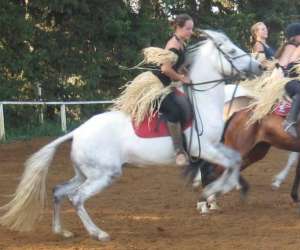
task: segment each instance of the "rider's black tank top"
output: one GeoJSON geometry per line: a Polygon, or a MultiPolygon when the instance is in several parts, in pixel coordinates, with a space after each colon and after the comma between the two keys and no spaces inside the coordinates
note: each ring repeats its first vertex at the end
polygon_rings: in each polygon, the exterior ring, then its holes
{"type": "MultiPolygon", "coordinates": [[[[180,67],[181,66],[183,65],[185,58],[184,54],[185,50],[179,50],[175,48],[170,48],[169,50],[175,53],[178,57],[177,61],[173,66],[172,68],[177,72],[180,67]]],[[[169,86],[172,81],[169,77],[162,73],[161,69],[159,67],[158,69],[153,71],[153,74],[157,76],[163,84],[165,86],[169,86]]]]}
{"type": "Polygon", "coordinates": [[[263,48],[263,52],[265,55],[266,59],[270,60],[271,59],[273,58],[275,54],[275,50],[274,49],[270,47],[265,45],[264,43],[260,42],[262,44],[263,48]]]}

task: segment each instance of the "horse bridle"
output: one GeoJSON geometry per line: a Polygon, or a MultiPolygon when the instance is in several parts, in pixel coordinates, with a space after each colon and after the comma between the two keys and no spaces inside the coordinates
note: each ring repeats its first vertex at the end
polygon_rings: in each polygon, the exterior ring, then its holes
{"type": "MultiPolygon", "coordinates": [[[[237,68],[234,63],[234,60],[247,56],[251,57],[252,56],[248,53],[244,53],[244,54],[233,57],[227,54],[221,47],[222,43],[217,43],[214,38],[204,31],[201,31],[201,34],[207,39],[211,40],[218,51],[229,63],[231,67],[231,72],[230,77],[222,77],[224,78],[209,81],[199,82],[193,82],[189,84],[185,85],[189,87],[194,91],[197,91],[202,92],[210,90],[216,87],[224,82],[241,80],[245,78],[245,73],[237,68]],[[194,88],[194,86],[211,84],[212,83],[216,83],[216,84],[206,89],[199,90],[199,89],[194,88]],[[233,74],[234,71],[238,72],[236,73],[238,74],[233,74]]],[[[195,45],[190,47],[190,51],[193,51],[197,49],[201,45],[197,44],[195,45]]],[[[222,69],[224,68],[222,63],[222,69]]],[[[250,65],[250,70],[251,68],[251,63],[250,65]]]]}
{"type": "MultiPolygon", "coordinates": [[[[197,123],[197,119],[194,119],[194,124],[197,135],[197,141],[199,148],[199,153],[196,159],[196,163],[201,157],[201,147],[200,138],[203,133],[203,124],[199,110],[196,108],[195,110],[194,99],[192,92],[202,92],[210,90],[216,87],[224,82],[232,81],[236,81],[240,80],[244,78],[245,74],[234,65],[234,60],[246,56],[252,57],[249,53],[245,53],[239,56],[233,57],[227,54],[221,47],[222,44],[216,42],[215,39],[205,32],[201,30],[201,33],[205,35],[206,39],[210,39],[214,45],[217,49],[220,55],[222,54],[224,58],[228,61],[231,66],[231,72],[230,77],[224,77],[220,79],[202,82],[193,82],[189,84],[183,85],[190,88],[191,90],[190,94],[188,91],[188,97],[191,103],[193,115],[196,118],[196,115],[199,119],[201,124],[201,132],[197,123]],[[194,86],[211,84],[215,83],[214,85],[207,88],[201,90],[194,88],[194,86]],[[238,73],[233,75],[234,71],[238,73]]],[[[189,144],[187,149],[189,156],[192,142],[193,134],[193,129],[191,129],[190,136],[189,144]]],[[[237,83],[234,91],[229,109],[230,110],[234,96],[238,87],[239,83],[237,83]]],[[[197,50],[200,44],[192,46],[190,50],[191,51],[197,50]]],[[[224,73],[224,68],[222,63],[222,70],[224,73]]],[[[221,63],[223,61],[220,59],[221,63]]],[[[191,159],[192,163],[194,161],[191,159]]],[[[251,70],[251,63],[250,68],[251,70]]]]}

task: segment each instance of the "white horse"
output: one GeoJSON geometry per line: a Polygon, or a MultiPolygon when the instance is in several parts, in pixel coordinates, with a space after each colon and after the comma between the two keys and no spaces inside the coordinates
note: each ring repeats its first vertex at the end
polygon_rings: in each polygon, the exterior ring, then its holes
{"type": "MultiPolygon", "coordinates": [[[[99,240],[109,240],[109,235],[94,224],[84,207],[85,201],[111,184],[113,179],[121,175],[123,163],[129,163],[143,165],[158,165],[174,163],[174,151],[171,138],[167,137],[148,139],[138,137],[133,130],[131,118],[120,112],[107,112],[93,117],[73,131],[49,143],[33,155],[26,163],[25,171],[12,200],[2,208],[7,211],[0,219],[0,223],[14,230],[25,231],[31,230],[44,206],[46,178],[49,166],[59,145],[68,140],[72,139],[71,156],[75,172],[75,176],[67,182],[56,186],[53,191],[54,199],[53,232],[69,238],[73,234],[62,227],[60,216],[60,208],[62,200],[68,197],[87,231],[91,236],[99,240]]],[[[212,82],[208,84],[196,84],[192,85],[195,107],[199,114],[195,119],[198,123],[203,125],[203,133],[199,138],[194,128],[187,129],[185,133],[187,138],[187,144],[191,144],[190,155],[195,156],[201,154],[201,158],[217,164],[221,164],[229,170],[204,191],[204,199],[215,193],[223,193],[236,186],[238,179],[239,167],[241,159],[239,153],[230,149],[219,143],[223,128],[224,86],[224,82],[220,79],[247,71],[259,73],[259,64],[231,42],[225,34],[213,31],[204,31],[207,40],[199,42],[199,46],[191,53],[189,58],[194,58],[189,75],[194,83],[212,82]],[[192,134],[192,140],[188,135],[192,134]],[[198,142],[200,138],[200,149],[198,142]]]]}

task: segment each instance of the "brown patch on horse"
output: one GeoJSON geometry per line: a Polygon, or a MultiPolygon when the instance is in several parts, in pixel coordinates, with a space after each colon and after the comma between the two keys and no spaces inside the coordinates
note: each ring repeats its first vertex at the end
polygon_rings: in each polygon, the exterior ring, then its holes
{"type": "MultiPolygon", "coordinates": [[[[242,163],[241,170],[242,170],[254,163],[264,158],[271,146],[288,151],[300,152],[300,137],[296,138],[291,136],[285,132],[282,124],[285,118],[272,114],[268,114],[262,119],[251,124],[248,123],[253,111],[250,109],[246,110],[241,110],[234,115],[227,125],[224,135],[224,144],[238,150],[242,156],[242,163]]],[[[293,200],[298,202],[298,190],[300,183],[300,163],[298,162],[295,178],[291,194],[293,200]]],[[[300,132],[300,124],[298,121],[297,127],[300,132]]]]}

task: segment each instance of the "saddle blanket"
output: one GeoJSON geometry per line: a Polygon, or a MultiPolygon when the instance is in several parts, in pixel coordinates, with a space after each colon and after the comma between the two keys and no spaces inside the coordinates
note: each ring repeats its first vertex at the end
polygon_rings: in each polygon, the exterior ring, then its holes
{"type": "Polygon", "coordinates": [[[275,106],[273,113],[279,116],[286,117],[289,112],[291,109],[291,102],[286,100],[284,100],[282,101],[277,103],[275,106]]]}
{"type": "MultiPolygon", "coordinates": [[[[162,119],[160,119],[159,114],[158,112],[155,112],[151,118],[151,120],[149,116],[145,118],[143,122],[142,122],[137,126],[132,122],[133,127],[135,132],[137,136],[144,138],[150,138],[163,137],[170,136],[169,132],[167,127],[166,120],[162,119]]],[[[182,127],[182,131],[192,126],[193,119],[192,116],[188,117],[182,127]]],[[[175,91],[175,95],[179,98],[183,98],[187,100],[186,94],[176,89],[175,91]]]]}
{"type": "MultiPolygon", "coordinates": [[[[139,126],[135,126],[133,122],[133,127],[135,132],[137,136],[144,138],[150,138],[163,137],[170,136],[170,134],[168,130],[167,125],[165,120],[159,119],[159,115],[157,111],[153,116],[151,120],[149,120],[149,117],[146,117],[143,122],[140,123],[139,126]]],[[[182,131],[192,126],[192,119],[189,120],[189,121],[185,123],[182,127],[182,131]]]]}

